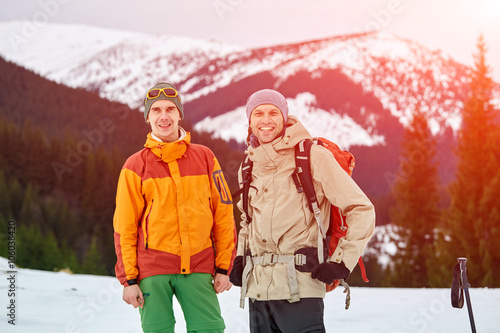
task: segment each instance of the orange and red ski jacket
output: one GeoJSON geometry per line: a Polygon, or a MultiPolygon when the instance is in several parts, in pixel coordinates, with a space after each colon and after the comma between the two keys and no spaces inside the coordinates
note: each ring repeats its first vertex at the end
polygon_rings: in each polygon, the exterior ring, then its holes
{"type": "Polygon", "coordinates": [[[190,143],[189,131],[184,138],[172,143],[157,142],[149,133],[144,149],[129,157],[122,168],[118,183],[114,221],[114,234],[117,263],[115,268],[116,276],[124,286],[150,276],[162,274],[219,273],[228,274],[232,267],[232,263],[236,253],[236,230],[233,215],[232,199],[218,161],[210,149],[204,146],[190,143]]]}

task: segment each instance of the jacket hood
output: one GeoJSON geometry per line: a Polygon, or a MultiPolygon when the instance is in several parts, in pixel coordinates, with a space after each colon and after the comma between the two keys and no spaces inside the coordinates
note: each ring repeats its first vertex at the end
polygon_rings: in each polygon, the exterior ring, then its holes
{"type": "Polygon", "coordinates": [[[162,160],[167,163],[181,158],[185,154],[187,147],[191,142],[191,136],[189,132],[186,132],[180,127],[181,132],[185,132],[186,135],[177,141],[168,143],[155,140],[149,132],[146,142],[144,147],[148,148],[157,156],[162,160]]]}
{"type": "Polygon", "coordinates": [[[284,134],[278,137],[273,141],[268,143],[262,144],[256,147],[249,146],[246,153],[254,152],[256,153],[260,150],[268,151],[271,149],[277,152],[287,149],[294,149],[295,145],[301,141],[305,139],[312,139],[311,135],[298,119],[298,118],[289,114],[285,129],[284,134]]]}
{"type": "Polygon", "coordinates": [[[273,141],[273,145],[276,150],[287,149],[291,146],[293,147],[301,141],[305,139],[312,139],[312,137],[308,131],[298,119],[297,117],[293,116],[289,116],[288,119],[283,137],[277,139],[273,141]]]}

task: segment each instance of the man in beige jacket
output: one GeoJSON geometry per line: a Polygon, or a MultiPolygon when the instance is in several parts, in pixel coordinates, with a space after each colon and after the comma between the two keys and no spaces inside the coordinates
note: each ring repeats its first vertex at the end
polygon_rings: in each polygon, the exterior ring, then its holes
{"type": "MultiPolygon", "coordinates": [[[[325,262],[319,264],[314,250],[318,245],[318,225],[313,214],[309,209],[305,193],[299,193],[292,179],[295,166],[295,145],[304,139],[312,139],[310,135],[297,118],[288,114],[288,107],[285,97],[275,90],[265,89],[253,93],[247,101],[246,112],[249,120],[248,155],[253,164],[248,201],[248,210],[251,221],[247,221],[244,213],[238,240],[238,250],[230,280],[242,289],[243,307],[245,297],[249,297],[250,333],[282,332],[286,333],[325,332],[324,321],[324,309],[325,283],[331,284],[334,279],[346,279],[357,264],[358,259],[373,234],[375,223],[374,207],[364,193],[339,165],[332,154],[324,147],[313,145],[311,149],[311,171],[325,229],[327,231],[331,204],[339,208],[346,217],[349,232],[340,241],[332,256],[325,258],[325,262]],[[312,268],[300,261],[307,256],[307,263],[315,262],[312,268]]],[[[243,213],[243,203],[241,199],[237,205],[243,213]]],[[[240,170],[240,182],[243,175],[240,170]]]]}

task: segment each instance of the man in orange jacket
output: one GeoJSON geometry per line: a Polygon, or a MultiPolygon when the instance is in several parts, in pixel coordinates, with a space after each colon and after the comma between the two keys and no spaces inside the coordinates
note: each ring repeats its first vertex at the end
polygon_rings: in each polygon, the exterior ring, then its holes
{"type": "Polygon", "coordinates": [[[233,216],[232,199],[218,161],[210,149],[190,142],[190,133],[179,127],[179,122],[184,116],[182,101],[177,89],[169,83],[159,83],[148,91],[145,101],[145,120],[151,127],[144,149],[129,157],[122,168],[118,183],[114,221],[114,236],[117,259],[116,276],[124,286],[123,299],[126,303],[140,309],[143,332],[174,332],[175,319],[172,308],[172,301],[174,293],[182,307],[188,331],[223,332],[225,328],[216,294],[230,289],[232,285],[228,277],[236,251],[236,230],[233,216]]]}

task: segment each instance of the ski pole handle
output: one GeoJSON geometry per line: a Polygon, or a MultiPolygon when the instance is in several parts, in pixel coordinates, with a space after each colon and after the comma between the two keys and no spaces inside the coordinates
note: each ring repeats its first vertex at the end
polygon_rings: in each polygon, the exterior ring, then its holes
{"type": "Polygon", "coordinates": [[[466,264],[467,258],[461,257],[457,259],[460,265],[461,274],[462,282],[462,288],[464,289],[465,293],[465,297],[466,299],[469,316],[472,333],[476,333],[476,329],[475,322],[472,309],[469,291],[470,284],[469,284],[466,271],[467,271],[466,264]]]}
{"type": "Polygon", "coordinates": [[[467,271],[466,264],[467,258],[463,257],[461,257],[456,260],[459,262],[461,271],[462,282],[464,289],[468,289],[470,286],[470,284],[469,284],[466,271],[467,271]]]}

